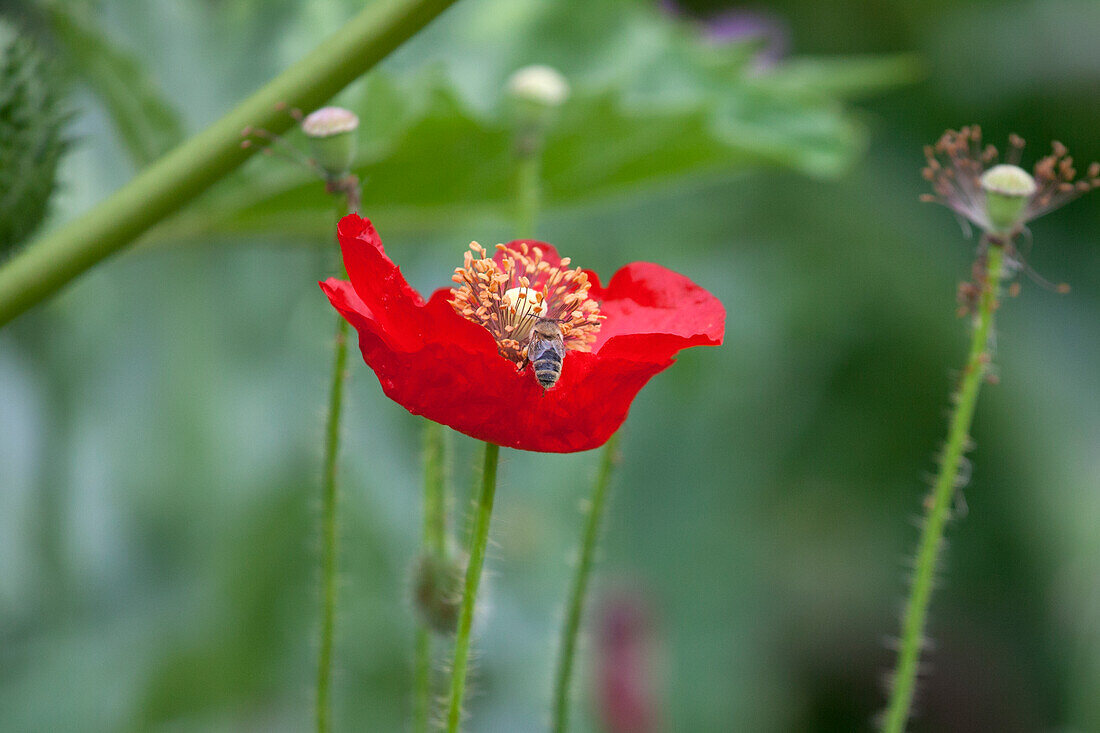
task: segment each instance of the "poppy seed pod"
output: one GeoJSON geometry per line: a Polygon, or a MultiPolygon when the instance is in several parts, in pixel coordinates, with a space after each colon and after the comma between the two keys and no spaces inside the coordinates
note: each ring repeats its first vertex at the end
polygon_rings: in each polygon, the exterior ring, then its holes
{"type": "Polygon", "coordinates": [[[996,147],[983,144],[981,128],[975,125],[945,132],[936,143],[925,148],[926,166],[923,170],[923,177],[931,183],[934,193],[922,195],[922,200],[941,204],[949,208],[965,221],[974,224],[984,232],[1002,237],[1016,235],[1032,220],[1066,204],[1081,195],[1100,186],[1100,163],[1089,164],[1080,178],[1065,146],[1058,142],[1052,142],[1051,153],[1039,159],[1031,174],[1018,166],[1025,144],[1019,135],[1009,136],[1009,147],[1003,163],[996,147]]]}
{"type": "Polygon", "coordinates": [[[986,195],[986,207],[991,225],[1001,231],[1011,231],[1020,219],[1029,199],[1038,189],[1033,177],[1017,165],[1000,164],[991,168],[981,175],[980,184],[986,195]]]}

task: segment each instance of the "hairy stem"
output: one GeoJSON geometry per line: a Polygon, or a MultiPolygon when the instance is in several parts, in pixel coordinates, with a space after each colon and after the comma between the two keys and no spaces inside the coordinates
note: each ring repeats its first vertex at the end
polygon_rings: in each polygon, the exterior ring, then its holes
{"type": "Polygon", "coordinates": [[[594,562],[613,468],[618,461],[617,450],[619,434],[615,432],[604,447],[600,468],[589,503],[587,517],[581,541],[580,554],[573,579],[563,627],[555,681],[552,724],[551,729],[555,733],[563,733],[568,730],[568,723],[571,683],[577,639],[583,615],[588,584],[594,562]]]}
{"type": "Polygon", "coordinates": [[[425,419],[425,471],[424,544],[427,551],[437,556],[443,556],[447,550],[446,533],[446,487],[444,451],[444,429],[442,425],[425,419]]]}
{"type": "Polygon", "coordinates": [[[903,733],[910,713],[927,615],[934,584],[934,579],[946,524],[950,516],[950,506],[957,490],[958,471],[969,442],[969,433],[981,384],[987,373],[990,356],[987,350],[991,339],[999,285],[1002,275],[1003,247],[1000,241],[987,241],[988,260],[967,362],[950,419],[947,441],[927,508],[927,512],[919,542],[909,596],[903,618],[900,645],[891,694],[883,725],[883,733],[903,733]]]}
{"type": "Polygon", "coordinates": [[[241,148],[242,132],[246,127],[263,128],[277,134],[295,124],[287,109],[310,110],[320,105],[373,66],[451,5],[455,0],[375,0],[305,58],[290,67],[218,121],[155,162],[93,210],[38,238],[0,268],[0,327],[61,288],[66,283],[138,237],[156,223],[176,211],[242,164],[258,147],[241,148]]]}
{"type": "MultiPolygon", "coordinates": [[[[331,686],[337,597],[338,521],[338,492],[337,475],[339,452],[340,426],[346,378],[348,323],[341,315],[337,315],[332,375],[325,435],[322,476],[321,579],[321,623],[317,677],[316,726],[318,733],[327,733],[331,728],[331,686]]],[[[337,221],[349,212],[357,210],[359,205],[359,187],[357,178],[348,181],[337,207],[337,221]]],[[[343,264],[338,269],[346,275],[343,264]]]]}
{"type": "Polygon", "coordinates": [[[455,645],[447,726],[448,733],[455,733],[459,730],[464,696],[472,625],[478,589],[484,562],[496,485],[499,446],[492,443],[486,443],[481,487],[477,501],[474,527],[470,539],[469,557],[455,645]]]}
{"type": "MultiPolygon", "coordinates": [[[[424,551],[441,560],[446,552],[446,506],[444,460],[444,437],[443,426],[425,419],[424,444],[424,516],[423,539],[424,551]]],[[[431,663],[432,647],[431,632],[425,620],[421,619],[416,634],[414,716],[414,733],[426,733],[429,729],[431,706],[431,663]]]]}
{"type": "Polygon", "coordinates": [[[338,533],[337,510],[338,497],[336,476],[343,394],[346,372],[348,323],[343,317],[338,316],[333,369],[325,437],[322,493],[321,620],[320,644],[317,677],[316,726],[318,733],[328,733],[331,729],[331,681],[337,595],[337,571],[338,533]]]}
{"type": "Polygon", "coordinates": [[[431,711],[431,656],[432,652],[431,631],[422,620],[417,629],[415,639],[415,659],[414,682],[415,686],[413,728],[414,733],[425,733],[429,731],[431,711]]]}

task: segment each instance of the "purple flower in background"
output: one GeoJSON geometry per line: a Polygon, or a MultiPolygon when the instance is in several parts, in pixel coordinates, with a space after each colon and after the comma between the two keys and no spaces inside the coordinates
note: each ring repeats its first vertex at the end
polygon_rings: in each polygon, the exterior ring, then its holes
{"type": "Polygon", "coordinates": [[[778,15],[767,11],[744,8],[724,10],[707,14],[700,14],[686,9],[673,0],[660,0],[660,7],[671,16],[687,19],[697,25],[703,37],[715,44],[721,44],[757,38],[763,42],[762,50],[754,58],[756,69],[770,68],[786,55],[790,47],[790,34],[788,26],[778,15]]]}
{"type": "Polygon", "coordinates": [[[659,708],[653,676],[653,656],[654,632],[648,607],[637,594],[618,593],[606,601],[600,610],[597,637],[597,674],[596,696],[597,712],[607,733],[652,733],[661,729],[659,708]]]}

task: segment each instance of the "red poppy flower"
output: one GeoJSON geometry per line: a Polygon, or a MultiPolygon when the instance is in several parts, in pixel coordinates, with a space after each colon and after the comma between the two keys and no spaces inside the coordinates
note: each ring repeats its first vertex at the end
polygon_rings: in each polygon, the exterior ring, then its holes
{"type": "Polygon", "coordinates": [[[386,395],[410,411],[479,439],[514,448],[547,452],[572,452],[600,447],[624,421],[633,398],[651,377],[669,366],[678,350],[723,342],[725,310],[715,297],[683,276],[651,263],[633,263],[620,269],[605,288],[593,272],[570,268],[551,245],[528,240],[499,245],[492,260],[474,243],[454,277],[457,287],[438,289],[427,302],[411,287],[387,255],[371,222],[352,214],[342,219],[337,232],[350,282],[331,278],[320,284],[332,303],[357,331],[364,360],[376,373],[386,395]],[[550,389],[543,388],[526,359],[530,335],[535,324],[557,323],[565,353],[558,378],[550,389]]]}

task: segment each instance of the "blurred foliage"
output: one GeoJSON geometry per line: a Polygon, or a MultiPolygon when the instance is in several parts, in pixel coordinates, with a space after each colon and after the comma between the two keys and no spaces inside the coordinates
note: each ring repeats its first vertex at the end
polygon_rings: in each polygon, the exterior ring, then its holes
{"type": "MultiPolygon", "coordinates": [[[[1098,158],[1100,51],[1085,29],[1096,10],[1088,1],[875,3],[780,0],[768,6],[802,56],[749,73],[750,43],[708,46],[688,19],[664,17],[647,4],[463,1],[338,101],[363,115],[364,205],[408,278],[423,291],[444,284],[467,242],[509,238],[509,128],[498,90],[511,70],[534,61],[560,66],[576,89],[546,155],[548,210],[539,235],[605,276],[627,260],[654,260],[687,274],[723,299],[729,314],[726,347],[688,352],[639,395],[626,428],[589,628],[598,628],[603,598],[628,590],[651,610],[651,665],[668,731],[846,731],[866,729],[879,706],[914,529],[953,377],[964,356],[965,324],[954,318],[954,284],[968,275],[972,246],[946,211],[919,205],[921,149],[946,127],[980,121],[992,141],[1016,130],[1039,150],[1058,137],[1082,160],[1098,158]],[[929,78],[884,96],[863,97],[912,75],[914,52],[929,78]],[[861,113],[839,103],[862,97],[861,113]]],[[[332,269],[331,205],[286,163],[260,158],[138,249],[102,267],[0,335],[0,728],[15,730],[299,731],[308,727],[314,657],[316,501],[332,314],[314,283],[332,269]]],[[[1100,197],[1090,196],[1035,224],[1029,263],[1044,276],[1073,283],[1073,294],[1059,297],[1029,283],[1000,310],[999,378],[979,403],[967,517],[955,523],[930,630],[935,646],[914,732],[1100,730],[1100,556],[1099,415],[1100,197]]],[[[366,367],[353,367],[344,454],[343,591],[336,680],[338,729],[401,731],[409,714],[414,615],[409,596],[420,526],[420,422],[386,400],[366,367]]],[[[557,616],[598,455],[548,456],[505,452],[468,731],[539,731],[548,702],[557,616]]],[[[194,132],[327,35],[361,2],[105,1],[96,4],[97,37],[113,39],[194,132]]],[[[106,101],[95,95],[75,122],[82,143],[64,160],[58,218],[92,206],[133,170],[106,101]]],[[[472,440],[452,435],[453,521],[462,526],[477,450],[472,440]]],[[[577,732],[598,730],[597,644],[589,645],[578,686],[577,732]]],[[[704,21],[716,3],[681,3],[704,21]]]]}
{"type": "Polygon", "coordinates": [[[148,77],[139,59],[104,35],[94,22],[92,9],[79,2],[60,2],[42,0],[42,7],[69,73],[87,83],[102,103],[135,164],[143,167],[182,140],[182,127],[178,115],[148,77]]]}
{"type": "MultiPolygon", "coordinates": [[[[917,63],[909,56],[799,62],[760,72],[751,62],[759,44],[752,36],[721,45],[711,44],[642,3],[620,1],[540,3],[498,0],[456,10],[431,39],[414,40],[403,53],[413,59],[418,48],[427,51],[412,68],[370,73],[361,90],[342,102],[360,115],[361,159],[355,171],[364,182],[371,215],[402,228],[436,228],[449,221],[508,216],[513,202],[512,133],[501,89],[509,73],[534,59],[563,70],[575,92],[548,136],[544,154],[544,205],[548,208],[576,205],[666,184],[670,180],[747,166],[780,165],[816,175],[835,175],[847,168],[865,147],[864,128],[838,99],[913,81],[917,63]],[[478,57],[476,74],[469,64],[478,57]]],[[[274,171],[268,166],[253,168],[227,182],[160,233],[179,239],[230,232],[282,237],[319,236],[329,227],[330,201],[307,170],[274,171]]]]}
{"type": "Polygon", "coordinates": [[[62,102],[61,78],[30,39],[21,37],[17,29],[0,16],[0,256],[4,255],[30,235],[46,216],[50,197],[54,193],[58,164],[67,146],[63,128],[68,118],[62,102]]]}

